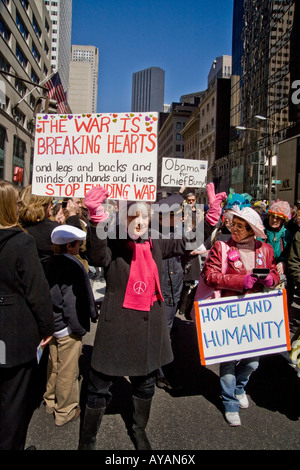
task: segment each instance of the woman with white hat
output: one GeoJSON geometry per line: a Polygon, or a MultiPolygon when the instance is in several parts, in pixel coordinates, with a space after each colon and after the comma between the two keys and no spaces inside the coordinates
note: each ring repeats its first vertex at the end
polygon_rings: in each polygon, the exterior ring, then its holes
{"type": "MultiPolygon", "coordinates": [[[[231,239],[225,243],[227,250],[227,261],[226,266],[222,266],[222,242],[218,241],[213,245],[202,272],[207,285],[222,291],[222,297],[263,291],[264,287],[272,288],[278,284],[280,279],[276,267],[273,250],[271,246],[256,240],[256,237],[265,238],[264,227],[258,213],[250,207],[239,208],[234,206],[230,213],[232,222],[231,227],[231,239]],[[271,272],[264,278],[258,278],[252,274],[253,268],[268,268],[271,272]]],[[[225,417],[230,426],[240,426],[239,408],[246,408],[250,405],[244,390],[251,374],[258,366],[259,357],[253,357],[235,361],[220,363],[220,380],[222,392],[222,399],[225,411],[225,417]]]]}

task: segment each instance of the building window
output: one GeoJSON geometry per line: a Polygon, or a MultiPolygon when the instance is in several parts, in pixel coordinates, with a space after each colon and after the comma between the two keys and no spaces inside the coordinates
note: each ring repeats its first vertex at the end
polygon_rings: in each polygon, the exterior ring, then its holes
{"type": "Polygon", "coordinates": [[[9,41],[11,34],[10,30],[8,28],[4,22],[3,22],[1,18],[0,19],[0,34],[5,40],[7,42],[9,41]]]}
{"type": "Polygon", "coordinates": [[[28,61],[24,54],[18,45],[17,43],[16,48],[16,55],[19,61],[25,70],[26,66],[27,68],[28,61]]]}
{"type": "Polygon", "coordinates": [[[16,185],[21,186],[23,185],[23,180],[24,166],[25,158],[26,146],[25,142],[24,142],[16,136],[14,136],[13,151],[13,181],[16,185]]]}
{"type": "Polygon", "coordinates": [[[23,7],[27,12],[28,9],[28,0],[21,0],[21,3],[23,7]]]}
{"type": "Polygon", "coordinates": [[[40,61],[40,55],[35,46],[33,42],[32,44],[32,53],[35,59],[39,64],[40,61]]]}
{"type": "Polygon", "coordinates": [[[39,82],[39,80],[37,76],[33,70],[31,70],[31,79],[33,82],[38,84],[39,82]]]}
{"type": "Polygon", "coordinates": [[[28,37],[28,31],[23,22],[20,18],[17,12],[16,15],[16,23],[21,34],[26,41],[28,37]]]}
{"type": "Polygon", "coordinates": [[[5,148],[6,134],[6,130],[4,127],[0,126],[0,179],[4,179],[4,162],[5,148]]]}
{"type": "Polygon", "coordinates": [[[24,126],[25,120],[25,115],[17,108],[16,107],[13,111],[13,115],[15,119],[20,125],[24,126]]]}
{"type": "Polygon", "coordinates": [[[40,39],[41,35],[41,30],[34,15],[33,14],[32,25],[34,30],[38,38],[40,39]]]}
{"type": "Polygon", "coordinates": [[[16,78],[15,81],[15,88],[22,97],[25,96],[26,92],[27,92],[27,88],[23,81],[20,80],[16,78]]]}

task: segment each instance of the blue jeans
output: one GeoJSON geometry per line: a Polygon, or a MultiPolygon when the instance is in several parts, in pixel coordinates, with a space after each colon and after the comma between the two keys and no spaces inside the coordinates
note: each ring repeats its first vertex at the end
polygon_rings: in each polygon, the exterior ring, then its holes
{"type": "Polygon", "coordinates": [[[225,362],[220,364],[220,381],[222,392],[222,400],[225,410],[231,412],[238,412],[239,408],[239,401],[236,397],[244,394],[245,390],[244,389],[248,382],[251,374],[253,372],[258,368],[259,362],[259,357],[253,357],[235,361],[225,362]]]}

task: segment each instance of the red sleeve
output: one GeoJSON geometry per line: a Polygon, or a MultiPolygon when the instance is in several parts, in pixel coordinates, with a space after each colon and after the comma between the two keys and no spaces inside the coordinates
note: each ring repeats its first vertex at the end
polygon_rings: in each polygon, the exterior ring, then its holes
{"type": "MultiPolygon", "coordinates": [[[[235,291],[239,292],[243,292],[243,284],[244,274],[236,274],[232,273],[228,274],[224,274],[222,271],[222,251],[221,242],[217,241],[213,246],[207,259],[204,267],[202,272],[205,281],[207,285],[216,289],[222,289],[235,291]]],[[[223,269],[224,272],[224,266],[223,269]]]]}

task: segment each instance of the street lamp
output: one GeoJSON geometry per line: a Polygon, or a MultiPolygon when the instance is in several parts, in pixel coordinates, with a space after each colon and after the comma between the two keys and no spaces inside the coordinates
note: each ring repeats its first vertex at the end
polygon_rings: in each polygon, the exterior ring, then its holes
{"type": "Polygon", "coordinates": [[[264,116],[258,115],[255,116],[255,119],[271,122],[273,126],[269,126],[269,132],[267,133],[269,137],[269,151],[268,162],[269,166],[268,171],[269,182],[268,187],[268,204],[270,208],[272,197],[272,165],[273,149],[273,145],[275,129],[275,121],[271,119],[264,116]]]}
{"type": "Polygon", "coordinates": [[[235,129],[241,131],[247,131],[247,130],[256,132],[260,134],[261,134],[262,137],[265,137],[269,135],[269,134],[265,133],[267,132],[262,132],[260,129],[247,127],[243,126],[236,126],[235,129]]]}
{"type": "Polygon", "coordinates": [[[268,185],[268,202],[269,206],[270,206],[272,198],[272,165],[273,149],[273,145],[275,126],[275,121],[273,121],[273,120],[260,115],[256,115],[255,118],[259,120],[268,121],[272,122],[273,126],[271,127],[270,132],[262,132],[262,131],[258,129],[241,126],[236,126],[236,129],[241,131],[250,130],[261,133],[264,137],[268,136],[269,137],[269,141],[268,170],[268,176],[269,180],[268,185]]]}

